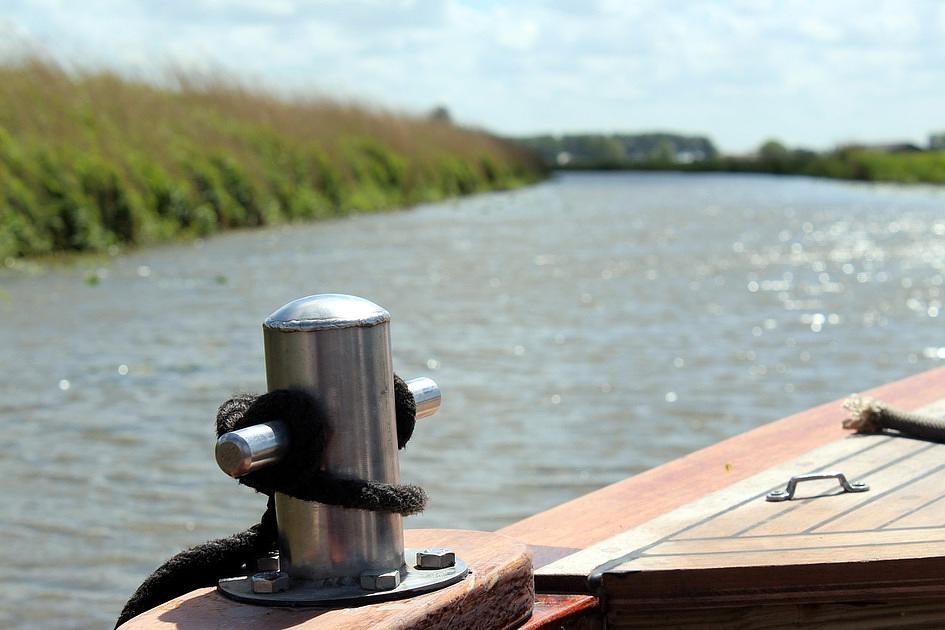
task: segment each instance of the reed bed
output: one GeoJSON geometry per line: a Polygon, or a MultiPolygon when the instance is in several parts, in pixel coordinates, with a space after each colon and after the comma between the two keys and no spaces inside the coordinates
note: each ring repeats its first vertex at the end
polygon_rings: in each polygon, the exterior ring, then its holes
{"type": "Polygon", "coordinates": [[[356,212],[371,212],[483,191],[510,188],[535,181],[545,175],[540,161],[527,150],[485,132],[458,127],[448,122],[323,99],[291,100],[231,82],[178,77],[172,87],[162,87],[104,72],[70,72],[48,61],[31,59],[0,66],[0,259],[68,251],[102,251],[178,238],[205,236],[229,228],[334,217],[356,212]]]}

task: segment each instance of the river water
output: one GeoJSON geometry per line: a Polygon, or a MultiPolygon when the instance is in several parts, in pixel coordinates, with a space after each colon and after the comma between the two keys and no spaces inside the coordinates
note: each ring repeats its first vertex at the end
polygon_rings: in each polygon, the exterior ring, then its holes
{"type": "Polygon", "coordinates": [[[8,446],[0,461],[3,543],[0,547],[0,626],[103,627],[112,623],[126,597],[157,564],[184,547],[240,530],[259,519],[265,500],[221,474],[212,459],[213,419],[217,405],[235,391],[265,391],[261,323],[270,312],[295,297],[322,292],[352,293],[374,300],[391,311],[395,369],[406,378],[428,374],[440,383],[445,400],[440,414],[422,423],[401,459],[403,479],[425,485],[432,499],[426,514],[407,519],[407,527],[496,528],[703,446],[799,410],[936,366],[945,360],[945,190],[759,176],[644,174],[572,174],[529,189],[332,222],[232,233],[203,242],[154,248],[98,263],[39,271],[16,267],[0,272],[0,419],[8,446]]]}

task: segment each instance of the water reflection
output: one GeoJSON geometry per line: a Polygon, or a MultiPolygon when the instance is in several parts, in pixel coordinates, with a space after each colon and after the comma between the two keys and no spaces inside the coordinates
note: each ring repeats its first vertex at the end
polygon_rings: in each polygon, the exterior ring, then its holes
{"type": "Polygon", "coordinates": [[[236,233],[201,243],[152,249],[98,265],[33,274],[14,270],[0,274],[0,359],[7,368],[1,385],[0,416],[15,448],[0,462],[5,496],[3,564],[20,568],[15,583],[4,577],[0,624],[58,625],[66,617],[79,626],[100,627],[114,619],[124,598],[159,561],[183,547],[245,527],[257,519],[265,502],[216,471],[211,455],[212,417],[219,402],[234,392],[264,389],[260,324],[270,311],[301,294],[344,291],[371,298],[392,311],[395,366],[403,376],[431,375],[444,389],[444,410],[420,427],[402,459],[403,478],[425,484],[432,498],[429,511],[407,526],[494,528],[767,421],[945,361],[939,322],[945,266],[945,194],[930,188],[902,188],[771,177],[588,174],[563,177],[534,189],[316,225],[236,233]]]}

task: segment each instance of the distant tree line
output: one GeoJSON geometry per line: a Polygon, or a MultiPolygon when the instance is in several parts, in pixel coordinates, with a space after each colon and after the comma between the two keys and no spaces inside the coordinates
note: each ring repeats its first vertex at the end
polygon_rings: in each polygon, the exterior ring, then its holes
{"type": "Polygon", "coordinates": [[[789,175],[802,175],[864,181],[885,181],[903,183],[945,183],[945,146],[936,149],[936,133],[930,137],[929,149],[923,149],[910,143],[846,145],[822,152],[799,148],[790,148],[776,140],[769,140],[763,143],[754,154],[745,156],[720,156],[703,162],[680,166],[687,170],[699,171],[754,172],[789,175]]]}
{"type": "Polygon", "coordinates": [[[910,143],[846,145],[822,152],[801,148],[791,148],[776,140],[767,140],[752,154],[737,156],[720,154],[708,137],[663,133],[598,135],[594,134],[528,137],[519,141],[536,152],[551,167],[570,170],[665,170],[707,172],[754,172],[791,175],[802,175],[868,181],[888,181],[906,183],[945,183],[945,132],[930,134],[928,148],[923,148],[910,143]]]}

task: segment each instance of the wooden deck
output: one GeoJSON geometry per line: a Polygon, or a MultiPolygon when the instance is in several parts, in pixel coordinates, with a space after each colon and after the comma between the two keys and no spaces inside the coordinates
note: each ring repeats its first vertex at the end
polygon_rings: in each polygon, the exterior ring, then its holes
{"type": "MultiPolygon", "coordinates": [[[[560,548],[583,549],[643,523],[680,506],[747,478],[766,468],[789,460],[826,443],[850,435],[840,426],[845,413],[838,400],[799,413],[721,442],[686,456],[586,495],[498,530],[498,532],[539,548],[560,548]]],[[[915,409],[945,398],[945,368],[939,368],[890,384],[881,386],[863,393],[904,409],[915,409]]]]}
{"type": "MultiPolygon", "coordinates": [[[[745,627],[764,627],[805,622],[834,626],[892,617],[905,624],[945,623],[945,599],[936,607],[934,599],[945,594],[945,445],[886,435],[854,436],[840,427],[845,412],[837,401],[736,437],[500,530],[533,546],[536,552],[536,585],[539,593],[567,593],[600,598],[600,610],[609,627],[642,627],[667,623],[681,626],[738,624],[745,627]],[[804,482],[792,502],[766,502],[766,492],[781,487],[794,475],[832,468],[870,484],[868,493],[840,493],[837,481],[804,482]]],[[[945,416],[945,370],[936,370],[867,393],[899,406],[945,416]]]]}

